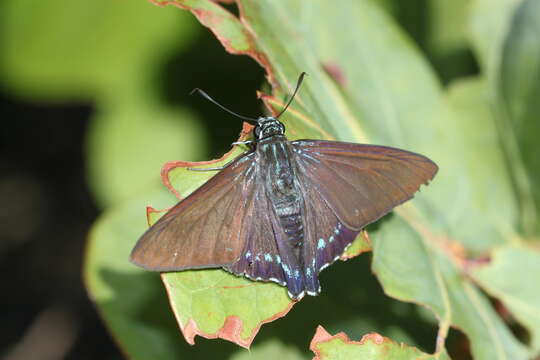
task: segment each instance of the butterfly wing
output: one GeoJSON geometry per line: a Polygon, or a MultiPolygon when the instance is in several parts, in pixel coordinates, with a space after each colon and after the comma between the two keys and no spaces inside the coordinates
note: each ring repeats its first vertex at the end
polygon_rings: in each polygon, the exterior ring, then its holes
{"type": "Polygon", "coordinates": [[[235,274],[258,280],[269,280],[287,286],[291,297],[300,298],[306,289],[309,294],[316,295],[320,290],[317,276],[320,270],[337,259],[364,226],[384,215],[397,205],[411,198],[421,184],[430,180],[437,171],[436,165],[421,155],[386,147],[323,141],[299,140],[290,143],[294,155],[298,183],[305,203],[304,236],[301,258],[298,258],[281,225],[264,189],[264,181],[257,165],[255,152],[240,157],[168,212],[141,237],[131,255],[131,262],[151,270],[168,271],[202,268],[221,267],[235,274]]]}
{"type": "Polygon", "coordinates": [[[142,235],[131,254],[130,260],[137,265],[153,271],[174,271],[188,269],[218,267],[232,263],[240,257],[245,243],[245,231],[241,231],[246,220],[246,215],[249,202],[242,200],[251,197],[255,186],[255,171],[256,165],[254,153],[249,153],[238,158],[203,185],[171,209],[142,235]]]}
{"type": "Polygon", "coordinates": [[[427,184],[435,175],[438,169],[437,165],[427,158],[418,154],[389,147],[339,142],[312,140],[300,140],[291,142],[295,156],[299,174],[302,178],[301,183],[307,183],[320,193],[325,202],[343,225],[350,229],[359,231],[368,224],[375,221],[390,211],[396,206],[412,198],[414,194],[419,188],[421,184],[427,184]]]}
{"type": "Polygon", "coordinates": [[[411,198],[423,182],[427,183],[436,173],[437,167],[432,161],[421,155],[388,147],[337,142],[308,140],[301,140],[291,142],[297,166],[297,174],[305,205],[305,231],[302,252],[306,289],[309,295],[317,295],[320,291],[318,273],[337,259],[352,242],[363,227],[383,216],[396,206],[411,198]]]}
{"type": "Polygon", "coordinates": [[[229,272],[256,280],[272,281],[288,287],[292,294],[300,294],[304,288],[300,265],[290,249],[284,249],[287,245],[287,237],[280,225],[276,215],[265,192],[259,169],[256,165],[255,152],[235,160],[235,161],[170,210],[140,238],[131,255],[132,262],[145,268],[156,271],[176,271],[188,269],[222,267],[229,272]]]}
{"type": "Polygon", "coordinates": [[[302,248],[303,269],[306,292],[310,295],[316,295],[320,292],[320,288],[318,278],[318,273],[326,267],[338,259],[344,251],[353,241],[356,237],[359,231],[350,229],[343,225],[325,201],[317,189],[304,179],[302,179],[302,189],[305,205],[305,212],[304,221],[305,227],[304,240],[302,248]]]}
{"type": "Polygon", "coordinates": [[[237,275],[243,275],[254,280],[272,281],[287,287],[291,298],[301,298],[304,288],[304,281],[302,275],[302,270],[285,233],[266,193],[263,185],[263,180],[259,178],[247,212],[247,217],[242,230],[246,241],[242,256],[233,264],[223,267],[227,270],[237,275]]]}

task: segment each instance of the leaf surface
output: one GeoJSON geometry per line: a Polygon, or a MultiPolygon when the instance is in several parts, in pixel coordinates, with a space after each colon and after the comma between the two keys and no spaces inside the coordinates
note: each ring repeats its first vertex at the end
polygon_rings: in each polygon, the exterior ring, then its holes
{"type": "MultiPolygon", "coordinates": [[[[281,85],[274,89],[278,97],[289,89],[295,73],[306,71],[311,75],[300,97],[301,110],[321,126],[324,131],[341,140],[363,141],[367,132],[372,140],[429,154],[441,166],[441,172],[430,189],[411,207],[404,206],[400,212],[406,221],[390,231],[387,236],[374,236],[374,242],[383,244],[389,238],[388,246],[419,241],[426,250],[414,253],[401,272],[400,284],[390,282],[383,275],[379,275],[387,293],[393,294],[404,288],[411,293],[409,301],[430,304],[440,320],[439,338],[443,341],[450,325],[460,326],[471,339],[475,355],[480,358],[527,358],[527,350],[517,341],[491,307],[488,301],[463,274],[464,269],[455,250],[463,256],[488,251],[495,245],[507,243],[517,222],[517,207],[503,153],[498,147],[497,134],[489,110],[488,93],[482,81],[459,83],[445,95],[441,94],[440,86],[422,57],[384,14],[371,2],[366,1],[347,7],[336,6],[321,2],[304,3],[288,2],[240,2],[241,13],[273,67],[268,72],[281,85]],[[338,30],[349,24],[359,24],[358,32],[338,30]],[[327,35],[337,31],[344,36],[339,41],[327,35]],[[420,271],[411,276],[423,266],[429,270],[429,277],[420,271]],[[402,280],[404,272],[410,281],[408,285],[402,280]],[[399,57],[391,56],[397,48],[400,53],[399,57]],[[288,39],[286,47],[280,39],[288,39]],[[507,204],[503,210],[498,204],[507,204]],[[404,231],[409,225],[413,231],[404,231]],[[310,86],[318,86],[316,92],[310,86]]],[[[375,244],[374,268],[377,273],[378,260],[387,256],[389,265],[404,255],[397,247],[377,253],[375,244]]]]}
{"type": "Polygon", "coordinates": [[[95,110],[90,117],[86,141],[88,181],[99,204],[104,207],[128,198],[159,180],[157,175],[163,163],[181,155],[189,159],[202,158],[205,147],[201,129],[192,115],[183,109],[166,107],[160,98],[158,81],[161,62],[174,51],[189,44],[192,35],[196,30],[196,21],[187,14],[166,11],[144,1],[136,1],[127,6],[123,3],[97,0],[90,3],[78,2],[69,3],[53,0],[41,5],[32,1],[5,0],[0,6],[0,77],[3,87],[20,97],[38,102],[61,103],[72,101],[92,103],[95,110]],[[152,144],[152,151],[141,144],[152,144]]]}
{"type": "Polygon", "coordinates": [[[351,341],[345,333],[339,333],[335,335],[331,335],[321,326],[319,326],[310,344],[310,348],[315,354],[314,360],[347,359],[383,360],[384,359],[406,360],[420,359],[438,359],[443,360],[450,359],[446,353],[438,355],[432,355],[424,353],[417,348],[408,346],[403,343],[399,344],[377,333],[371,333],[364,335],[360,341],[351,341]]]}
{"type": "Polygon", "coordinates": [[[84,269],[84,279],[91,298],[98,305],[98,309],[109,329],[125,354],[132,359],[180,359],[182,352],[182,347],[178,340],[177,328],[173,318],[168,311],[167,300],[160,286],[158,275],[137,268],[126,261],[118,261],[118,259],[125,258],[133,246],[130,240],[136,238],[147,228],[147,222],[140,210],[147,202],[150,197],[157,206],[168,206],[175,198],[164,189],[159,188],[112,210],[105,212],[94,226],[89,236],[84,269]]]}
{"type": "Polygon", "coordinates": [[[523,0],[516,1],[508,0],[489,1],[477,0],[473,2],[473,10],[469,21],[471,30],[471,43],[478,55],[489,86],[489,100],[503,147],[514,185],[515,196],[519,203],[520,218],[519,229],[526,237],[538,237],[540,230],[539,214],[540,198],[537,191],[540,181],[538,146],[534,136],[540,129],[537,118],[540,95],[540,44],[536,41],[540,28],[540,6],[537,1],[523,0]]]}
{"type": "MultiPolygon", "coordinates": [[[[525,1],[476,2],[470,20],[481,15],[472,28],[481,64],[487,69],[482,77],[460,80],[443,90],[426,59],[392,19],[373,1],[344,2],[310,1],[239,1],[240,19],[213,2],[192,0],[165,2],[192,11],[204,25],[209,27],[230,53],[250,55],[266,69],[273,96],[261,94],[265,104],[275,111],[280,109],[301,71],[306,71],[309,76],[291,108],[283,117],[289,138],[322,138],[396,146],[427,155],[439,165],[440,171],[431,185],[416,196],[415,200],[401,207],[370,236],[373,249],[373,269],[388,296],[425,306],[437,317],[439,332],[432,337],[436,340],[434,357],[445,357],[445,342],[450,326],[459,327],[469,338],[474,357],[480,359],[528,359],[538,344],[528,347],[519,342],[468,274],[475,265],[474,259],[500,248],[523,242],[518,235],[525,227],[530,233],[535,219],[534,204],[526,197],[536,185],[529,176],[530,165],[521,158],[521,150],[513,153],[499,146],[501,134],[491,107],[496,96],[504,42],[510,32],[516,38],[517,54],[525,53],[526,46],[518,46],[536,20],[531,14],[515,31],[508,16],[521,6],[535,6],[525,1]],[[508,166],[508,159],[519,159],[516,166],[508,166]],[[529,224],[522,224],[522,215],[527,212],[529,224]],[[524,176],[525,182],[515,182],[524,176]]],[[[260,284],[212,270],[163,275],[176,317],[189,342],[195,334],[225,338],[247,347],[262,323],[285,313],[291,306],[282,287],[272,284],[260,284]],[[252,303],[257,299],[269,302],[257,288],[272,296],[272,304],[261,311],[252,303]],[[252,301],[241,303],[232,293],[241,294],[252,301]]],[[[212,174],[187,172],[184,161],[167,165],[162,174],[167,185],[180,197],[184,197],[203,183],[212,174]]],[[[504,88],[536,94],[535,82],[504,82],[504,88]]],[[[214,166],[228,162],[243,151],[239,146],[223,158],[202,166],[214,166]]],[[[532,294],[520,293],[518,300],[537,308],[532,294]]],[[[512,54],[507,52],[508,75],[515,71],[512,54]]],[[[479,274],[477,282],[494,293],[500,292],[482,283],[479,274]]],[[[337,343],[335,350],[345,351],[346,344],[337,343]]],[[[531,278],[540,277],[537,268],[532,268],[531,278]]],[[[508,131],[508,142],[519,140],[508,131]]],[[[522,315],[522,309],[507,305],[522,315]]],[[[518,126],[507,120],[507,128],[518,126]]],[[[535,332],[535,327],[524,321],[535,332]]]]}
{"type": "Polygon", "coordinates": [[[492,296],[500,300],[517,320],[526,327],[532,337],[531,345],[535,353],[540,353],[540,293],[537,287],[531,284],[531,279],[528,274],[540,274],[540,253],[525,247],[517,246],[504,246],[494,250],[491,260],[487,265],[475,268],[471,274],[478,283],[492,296]],[[508,276],[515,274],[518,276],[508,276]]]}

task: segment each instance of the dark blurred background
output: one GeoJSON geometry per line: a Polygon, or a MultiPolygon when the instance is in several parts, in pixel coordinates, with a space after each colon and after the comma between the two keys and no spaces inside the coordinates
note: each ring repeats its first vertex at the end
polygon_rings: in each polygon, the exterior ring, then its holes
{"type": "MultiPolygon", "coordinates": [[[[1,294],[0,357],[7,359],[93,359],[120,358],[121,354],[106,330],[83,286],[81,273],[86,238],[90,227],[100,213],[100,207],[93,197],[88,185],[87,173],[86,133],[96,111],[96,104],[92,101],[49,99],[15,88],[4,82],[0,89],[0,116],[2,127],[0,134],[0,195],[3,205],[0,209],[0,252],[1,294]]],[[[208,31],[195,26],[189,46],[170,52],[157,71],[159,91],[164,94],[163,101],[171,106],[187,106],[196,114],[204,127],[208,145],[198,160],[219,156],[235,141],[241,128],[241,121],[225,127],[225,122],[236,122],[199,97],[187,95],[195,87],[201,87],[214,95],[221,102],[242,113],[256,117],[262,109],[255,95],[263,81],[263,70],[249,58],[229,55],[208,31]]],[[[47,92],[47,84],[38,84],[38,92],[47,92]]],[[[11,71],[3,58],[4,71],[11,71]]],[[[176,22],[186,21],[186,17],[177,17],[176,22]]],[[[177,8],[160,11],[181,12],[177,8]]],[[[4,28],[3,34],[17,30],[4,28]]]]}
{"type": "MultiPolygon", "coordinates": [[[[105,359],[120,358],[121,354],[106,330],[83,286],[81,272],[88,229],[107,205],[108,189],[100,189],[95,179],[102,176],[100,165],[88,165],[89,156],[96,146],[92,122],[122,101],[127,103],[151,96],[164,106],[187,109],[202,129],[201,138],[205,146],[181,160],[200,160],[219,157],[237,137],[242,124],[201,98],[187,95],[195,87],[202,88],[233,110],[249,116],[258,116],[263,108],[254,94],[264,83],[263,70],[249,57],[228,55],[212,34],[195,22],[190,15],[174,8],[158,8],[143,1],[120,2],[111,10],[101,1],[83,6],[53,1],[48,8],[34,1],[5,0],[1,5],[0,70],[0,116],[2,126],[0,144],[0,235],[1,299],[0,356],[6,359],[105,359]],[[140,52],[149,51],[147,42],[154,44],[155,58],[141,60],[141,67],[133,67],[117,79],[113,76],[136,56],[117,59],[124,47],[138,48],[134,40],[141,40],[140,52]],[[152,66],[152,75],[137,84],[138,92],[131,100],[118,99],[118,92],[126,95],[134,88],[132,79],[143,66],[152,66]],[[155,33],[155,39],[141,39],[137,34],[157,27],[146,23],[168,23],[155,33]],[[142,15],[134,18],[125,13],[128,6],[137,8],[128,11],[142,15]],[[77,24],[75,35],[67,31],[77,24]]],[[[414,6],[392,9],[396,17],[422,48],[426,48],[425,29],[427,25],[422,0],[414,6]]],[[[459,74],[477,72],[470,53],[458,49],[453,55],[460,60],[446,64],[451,58],[431,58],[445,82],[459,74]]]]}

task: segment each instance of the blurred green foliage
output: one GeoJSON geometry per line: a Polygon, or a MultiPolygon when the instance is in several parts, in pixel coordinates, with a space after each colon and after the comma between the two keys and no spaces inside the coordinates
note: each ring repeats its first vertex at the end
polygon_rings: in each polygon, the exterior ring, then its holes
{"type": "Polygon", "coordinates": [[[189,159],[200,159],[206,151],[201,127],[189,110],[166,106],[161,90],[160,70],[172,54],[188,45],[197,31],[196,22],[187,14],[165,11],[145,1],[134,2],[120,1],[67,2],[55,0],[46,3],[29,0],[3,2],[0,23],[1,48],[0,77],[5,88],[30,101],[48,102],[89,101],[95,103],[95,111],[87,135],[88,167],[88,180],[99,203],[104,207],[130,197],[159,180],[159,170],[164,162],[175,159],[180,154],[189,159]],[[151,151],[146,145],[151,143],[151,151]]]}
{"type": "MultiPolygon", "coordinates": [[[[370,233],[374,244],[371,263],[367,254],[343,264],[336,264],[322,274],[323,295],[302,300],[284,319],[263,325],[253,345],[251,359],[308,358],[309,341],[320,323],[332,334],[343,331],[354,337],[375,331],[444,359],[445,339],[456,325],[468,339],[474,359],[528,359],[540,353],[540,293],[534,282],[540,275],[539,232],[540,156],[538,151],[540,84],[540,3],[536,0],[418,0],[407,2],[393,0],[329,1],[238,1],[244,22],[206,0],[175,1],[178,5],[203,9],[213,16],[198,19],[211,28],[229,51],[263,55],[271,72],[273,102],[283,101],[301,70],[310,75],[285,120],[290,138],[314,137],[394,145],[426,154],[440,164],[440,173],[413,203],[403,207],[370,233]],[[495,297],[514,315],[510,321],[491,305],[495,297]],[[333,76],[329,69],[338,69],[344,80],[333,76]],[[492,262],[485,264],[478,260],[493,256],[492,262]]],[[[221,358],[248,359],[250,354],[225,341],[197,339],[197,346],[191,348],[180,338],[158,276],[138,269],[126,262],[130,250],[147,225],[143,207],[149,204],[159,209],[170,207],[177,201],[159,182],[160,167],[168,160],[204,160],[209,148],[201,123],[187,106],[171,105],[170,94],[187,81],[187,73],[207,73],[207,83],[220,82],[221,58],[209,58],[206,52],[195,51],[203,28],[190,13],[171,6],[161,8],[145,1],[41,2],[29,0],[4,0],[0,5],[0,80],[3,91],[31,102],[92,101],[95,110],[86,136],[88,184],[104,212],[90,233],[85,276],[90,294],[125,354],[134,359],[203,359],[219,353],[221,358]],[[162,76],[177,64],[179,77],[172,80],[162,76]]],[[[172,180],[174,187],[186,194],[205,180],[199,173],[189,178],[172,180]]],[[[375,344],[355,344],[330,348],[335,357],[366,351],[375,344]]],[[[240,131],[240,123],[217,120],[208,132],[240,131]]],[[[457,342],[446,343],[450,357],[465,345],[465,337],[457,335],[457,342]]],[[[176,315],[184,310],[175,294],[170,295],[176,315]]],[[[397,359],[413,350],[405,346],[395,348],[397,359]]],[[[225,76],[242,78],[241,70],[225,76]]],[[[244,114],[239,105],[230,107],[244,114]]],[[[210,325],[222,327],[222,320],[210,325]]]]}

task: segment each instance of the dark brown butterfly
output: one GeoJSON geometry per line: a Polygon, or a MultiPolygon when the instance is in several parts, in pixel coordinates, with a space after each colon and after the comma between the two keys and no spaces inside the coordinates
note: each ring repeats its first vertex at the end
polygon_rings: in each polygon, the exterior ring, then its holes
{"type": "MultiPolygon", "coordinates": [[[[320,293],[318,273],[338,258],[365,226],[377,220],[398,205],[412,198],[421,185],[429,182],[438,170],[437,165],[422,155],[390,147],[319,140],[286,140],[284,126],[278,119],[292,101],[303,79],[302,73],[292,96],[278,116],[254,119],[236,115],[255,124],[254,132],[255,140],[249,142],[251,150],[239,156],[203,185],[171,209],[141,237],[129,257],[133,263],[149,270],[164,272],[206,268],[222,268],[234,274],[255,280],[272,281],[288,288],[289,296],[293,299],[320,293]]],[[[196,89],[209,100],[222,107],[201,90],[196,89]]]]}

